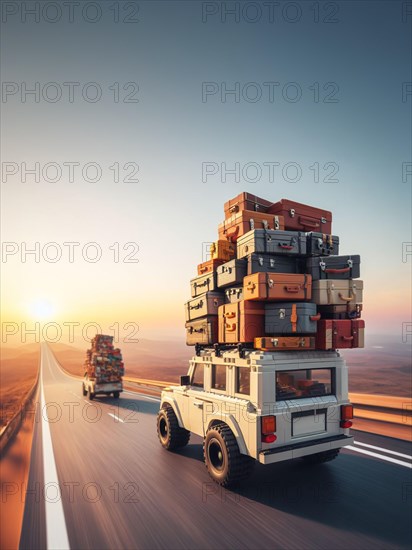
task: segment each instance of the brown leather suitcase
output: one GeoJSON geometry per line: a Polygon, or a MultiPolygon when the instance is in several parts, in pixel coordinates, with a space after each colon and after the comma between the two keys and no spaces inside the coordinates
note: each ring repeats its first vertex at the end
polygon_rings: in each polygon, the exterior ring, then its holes
{"type": "Polygon", "coordinates": [[[228,241],[229,240],[220,239],[210,245],[210,258],[213,259],[223,260],[225,263],[236,257],[236,245],[228,241]]]}
{"type": "Polygon", "coordinates": [[[234,242],[240,237],[246,233],[254,229],[261,229],[284,230],[284,220],[282,216],[275,214],[270,215],[266,213],[253,212],[244,210],[239,212],[228,218],[218,226],[219,239],[226,239],[234,242]]]}
{"type": "Polygon", "coordinates": [[[298,301],[298,300],[307,301],[311,300],[311,293],[312,279],[311,275],[305,274],[277,273],[266,272],[268,273],[258,272],[245,277],[243,283],[243,295],[245,300],[285,301],[289,300],[298,301]]]}
{"type": "Polygon", "coordinates": [[[264,333],[264,318],[265,320],[264,308],[262,304],[248,301],[240,301],[235,303],[225,304],[219,307],[218,313],[219,319],[219,325],[218,329],[219,343],[240,343],[253,342],[255,338],[264,333]]]}
{"type": "Polygon", "coordinates": [[[272,205],[272,202],[261,198],[247,192],[243,192],[236,196],[235,198],[231,199],[224,204],[224,210],[226,219],[227,218],[240,211],[247,210],[257,212],[266,212],[268,208],[272,205]]]}
{"type": "Polygon", "coordinates": [[[213,259],[202,263],[198,265],[197,269],[198,273],[198,275],[203,275],[207,273],[211,273],[216,270],[218,266],[224,263],[224,260],[214,259],[213,259]]]}
{"type": "Polygon", "coordinates": [[[315,337],[308,336],[290,337],[275,336],[273,337],[263,337],[255,338],[254,343],[254,347],[265,351],[278,350],[311,350],[315,349],[315,337]]]}
{"type": "Polygon", "coordinates": [[[323,350],[353,348],[364,348],[364,330],[365,324],[364,320],[347,320],[322,320],[318,321],[318,330],[316,336],[316,348],[323,350]]]}
{"type": "Polygon", "coordinates": [[[190,346],[198,344],[205,345],[211,345],[218,342],[218,316],[209,316],[194,320],[195,321],[186,322],[185,326],[186,330],[186,344],[190,346]]]}
{"type": "Polygon", "coordinates": [[[328,211],[300,203],[286,199],[283,199],[269,206],[268,212],[272,214],[277,214],[283,216],[286,230],[301,231],[312,231],[330,234],[332,233],[332,213],[328,211]]]}

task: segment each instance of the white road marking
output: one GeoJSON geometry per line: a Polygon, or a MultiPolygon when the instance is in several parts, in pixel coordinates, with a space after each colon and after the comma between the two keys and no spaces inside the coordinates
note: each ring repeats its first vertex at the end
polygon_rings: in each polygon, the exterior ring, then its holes
{"type": "Polygon", "coordinates": [[[386,449],[386,448],[379,447],[361,442],[354,440],[355,445],[359,445],[368,448],[376,450],[385,452],[392,455],[407,459],[412,460],[412,456],[405,454],[386,449]]]}
{"type": "Polygon", "coordinates": [[[355,447],[350,445],[345,447],[344,448],[349,450],[370,456],[377,458],[381,460],[396,464],[407,468],[412,469],[412,464],[408,463],[392,458],[376,453],[367,450],[361,449],[355,447]]]}
{"type": "Polygon", "coordinates": [[[60,488],[57,472],[52,443],[49,423],[46,419],[47,413],[45,406],[45,401],[43,379],[43,365],[44,355],[42,352],[41,375],[41,407],[42,429],[42,438],[44,479],[45,487],[53,488],[57,488],[57,501],[51,493],[45,500],[46,529],[47,545],[49,549],[69,550],[70,548],[61,496],[60,488]]]}
{"type": "Polygon", "coordinates": [[[158,402],[160,402],[160,398],[158,398],[150,397],[144,394],[137,392],[124,391],[123,393],[126,393],[132,395],[136,397],[139,396],[143,398],[158,402]]]}
{"type": "Polygon", "coordinates": [[[110,416],[113,417],[116,421],[120,421],[120,422],[124,423],[124,420],[119,417],[116,415],[112,413],[106,413],[110,416]]]}

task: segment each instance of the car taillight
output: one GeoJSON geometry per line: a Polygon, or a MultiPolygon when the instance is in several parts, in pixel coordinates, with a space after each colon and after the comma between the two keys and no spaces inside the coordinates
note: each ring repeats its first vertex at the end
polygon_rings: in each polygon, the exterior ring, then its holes
{"type": "Polygon", "coordinates": [[[274,432],[276,432],[276,417],[272,415],[268,415],[270,416],[265,416],[261,417],[261,431],[262,435],[261,440],[265,443],[273,443],[277,438],[274,432]]]}
{"type": "Polygon", "coordinates": [[[352,427],[352,423],[351,421],[353,418],[353,405],[342,405],[341,408],[341,419],[340,426],[343,428],[348,428],[352,427]]]}

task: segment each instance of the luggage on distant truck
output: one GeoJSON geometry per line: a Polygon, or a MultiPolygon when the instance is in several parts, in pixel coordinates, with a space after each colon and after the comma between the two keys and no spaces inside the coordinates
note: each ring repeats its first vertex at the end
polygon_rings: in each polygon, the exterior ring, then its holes
{"type": "Polygon", "coordinates": [[[248,211],[261,212],[266,212],[267,210],[272,204],[270,201],[260,198],[252,194],[245,192],[238,195],[234,198],[226,202],[224,205],[225,218],[229,218],[234,214],[244,210],[248,211]]]}
{"type": "Polygon", "coordinates": [[[212,345],[218,341],[218,317],[215,315],[211,315],[205,317],[194,320],[195,321],[186,322],[185,326],[186,330],[186,345],[194,345],[198,344],[203,345],[212,345]]]}
{"type": "Polygon", "coordinates": [[[307,250],[306,252],[308,256],[318,256],[339,255],[339,237],[334,235],[322,233],[312,232],[307,233],[307,250]]]}
{"type": "Polygon", "coordinates": [[[351,348],[364,348],[364,332],[365,322],[362,320],[320,320],[318,323],[318,331],[316,337],[316,345],[317,349],[325,350],[351,348]]]}
{"type": "Polygon", "coordinates": [[[224,260],[215,259],[211,259],[198,265],[197,269],[198,271],[198,275],[203,275],[207,273],[211,273],[216,270],[218,266],[224,263],[224,260]]]}
{"type": "Polygon", "coordinates": [[[346,280],[331,279],[327,280],[318,280],[312,282],[312,301],[319,305],[349,305],[353,307],[363,302],[363,281],[359,279],[355,280],[346,280]]]}
{"type": "Polygon", "coordinates": [[[190,282],[191,288],[191,294],[192,298],[199,296],[205,293],[205,292],[217,290],[217,276],[215,271],[213,271],[192,279],[190,282]]]}
{"type": "Polygon", "coordinates": [[[218,241],[214,242],[210,245],[210,256],[212,260],[215,259],[222,260],[226,262],[234,258],[236,254],[236,245],[228,241],[229,240],[219,239],[218,241]]]}
{"type": "Polygon", "coordinates": [[[254,343],[254,347],[265,351],[278,350],[311,350],[315,349],[315,337],[311,336],[290,336],[285,337],[279,336],[275,336],[271,337],[263,337],[255,338],[254,343]]]}
{"type": "Polygon", "coordinates": [[[248,301],[241,301],[224,305],[219,307],[219,343],[249,343],[254,341],[254,338],[264,333],[264,308],[262,304],[248,301]]]}
{"type": "Polygon", "coordinates": [[[277,273],[265,272],[267,273],[256,273],[245,277],[243,285],[243,294],[245,300],[265,300],[272,301],[299,300],[306,301],[311,299],[311,286],[312,280],[311,275],[303,274],[277,273]]]}
{"type": "Polygon", "coordinates": [[[240,237],[246,233],[254,229],[260,229],[283,230],[284,226],[283,217],[276,215],[270,215],[266,213],[262,213],[247,211],[241,211],[227,219],[218,226],[219,239],[226,239],[234,242],[240,237]]]}
{"type": "Polygon", "coordinates": [[[299,303],[284,302],[280,303],[266,303],[264,307],[265,309],[265,335],[306,334],[316,333],[317,329],[317,323],[320,317],[316,309],[316,304],[307,302],[299,303]]]}
{"type": "Polygon", "coordinates": [[[285,230],[300,231],[315,231],[325,233],[332,233],[332,212],[286,199],[283,199],[269,206],[268,212],[278,214],[284,216],[285,230]]]}
{"type": "Polygon", "coordinates": [[[217,291],[212,292],[208,292],[185,303],[186,321],[191,321],[195,319],[209,315],[217,315],[219,306],[221,306],[224,302],[224,293],[217,291]]]}
{"type": "Polygon", "coordinates": [[[237,240],[237,257],[241,258],[253,253],[265,254],[302,255],[306,255],[306,234],[299,232],[275,230],[254,229],[245,234],[237,240]]]}
{"type": "Polygon", "coordinates": [[[246,259],[242,258],[243,259],[235,259],[225,263],[217,267],[217,283],[219,288],[223,287],[239,285],[243,284],[243,279],[246,275],[247,269],[247,264],[246,259]]]}
{"type": "Polygon", "coordinates": [[[360,277],[360,255],[353,255],[339,256],[331,255],[329,256],[311,257],[306,260],[306,272],[311,274],[313,280],[326,279],[355,279],[360,277]]]}
{"type": "Polygon", "coordinates": [[[349,303],[346,305],[319,305],[317,309],[319,314],[321,315],[321,319],[357,319],[361,317],[362,308],[362,304],[353,304],[349,303]]]}
{"type": "Polygon", "coordinates": [[[301,260],[293,256],[279,256],[264,254],[252,253],[245,258],[247,262],[247,275],[251,275],[253,273],[264,272],[287,273],[302,273],[301,266],[301,260]]]}

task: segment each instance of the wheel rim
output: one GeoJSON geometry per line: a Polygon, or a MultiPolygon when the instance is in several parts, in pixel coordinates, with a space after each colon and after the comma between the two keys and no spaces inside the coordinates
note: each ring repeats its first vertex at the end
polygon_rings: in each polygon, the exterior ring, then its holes
{"type": "Polygon", "coordinates": [[[213,469],[219,472],[223,472],[225,465],[225,455],[222,447],[220,442],[215,438],[210,440],[208,447],[208,455],[209,461],[213,469]]]}
{"type": "Polygon", "coordinates": [[[159,431],[161,438],[163,441],[167,440],[168,434],[168,426],[165,418],[163,417],[161,417],[159,421],[159,431]]]}

